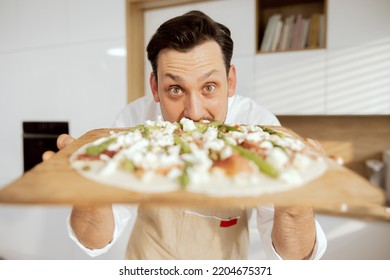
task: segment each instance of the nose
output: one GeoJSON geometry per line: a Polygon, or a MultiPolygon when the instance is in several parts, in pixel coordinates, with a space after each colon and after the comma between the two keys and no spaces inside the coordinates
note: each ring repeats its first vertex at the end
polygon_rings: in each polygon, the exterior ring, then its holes
{"type": "Polygon", "coordinates": [[[196,93],[192,93],[187,96],[185,103],[184,117],[188,118],[192,120],[199,120],[207,116],[205,114],[205,109],[201,98],[196,93]]]}

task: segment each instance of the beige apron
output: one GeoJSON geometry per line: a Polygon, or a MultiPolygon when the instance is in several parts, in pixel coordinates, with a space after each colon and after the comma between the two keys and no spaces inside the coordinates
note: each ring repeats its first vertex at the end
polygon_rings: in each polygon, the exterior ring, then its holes
{"type": "Polygon", "coordinates": [[[246,259],[249,239],[248,230],[248,219],[246,209],[238,209],[186,208],[152,207],[140,206],[138,210],[138,216],[136,221],[127,247],[126,256],[127,259],[239,259],[246,259]]]}

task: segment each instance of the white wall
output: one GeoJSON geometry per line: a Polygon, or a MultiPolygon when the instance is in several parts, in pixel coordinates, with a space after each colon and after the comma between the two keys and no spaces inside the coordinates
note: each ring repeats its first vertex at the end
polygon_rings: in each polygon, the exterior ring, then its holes
{"type": "Polygon", "coordinates": [[[23,169],[22,146],[22,121],[69,121],[71,134],[76,138],[91,129],[110,126],[120,108],[126,104],[126,83],[125,76],[126,70],[125,57],[117,57],[106,55],[109,48],[125,48],[125,13],[123,0],[33,0],[0,0],[0,125],[1,129],[0,162],[0,186],[19,176],[23,169]]]}

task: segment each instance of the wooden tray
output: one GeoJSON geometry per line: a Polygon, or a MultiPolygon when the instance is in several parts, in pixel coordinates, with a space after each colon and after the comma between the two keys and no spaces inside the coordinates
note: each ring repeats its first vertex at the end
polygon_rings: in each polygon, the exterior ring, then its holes
{"type": "MultiPolygon", "coordinates": [[[[16,180],[0,190],[0,203],[21,204],[95,204],[118,203],[135,204],[142,203],[172,205],[215,206],[222,207],[243,206],[248,207],[265,204],[274,203],[278,205],[299,205],[325,207],[329,207],[333,205],[338,208],[340,204],[361,205],[383,204],[384,200],[384,194],[380,189],[370,184],[367,180],[351,171],[329,160],[329,170],[320,177],[301,187],[289,191],[250,197],[214,197],[182,191],[158,194],[134,192],[116,187],[109,186],[97,183],[84,178],[69,166],[69,158],[71,154],[83,145],[96,139],[108,135],[108,131],[120,131],[124,129],[97,129],[89,132],[84,135],[46,161],[39,164],[16,180]]],[[[289,129],[284,129],[293,134],[289,129]]]]}

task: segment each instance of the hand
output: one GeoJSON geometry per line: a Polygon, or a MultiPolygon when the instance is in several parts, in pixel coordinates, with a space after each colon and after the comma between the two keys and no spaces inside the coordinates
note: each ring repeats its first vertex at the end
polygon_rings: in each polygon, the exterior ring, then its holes
{"type": "Polygon", "coordinates": [[[111,204],[101,204],[97,205],[89,205],[73,206],[71,216],[70,223],[74,233],[81,244],[90,249],[99,249],[104,247],[112,241],[115,229],[115,220],[111,204]]]}
{"type": "MultiPolygon", "coordinates": [[[[64,148],[73,142],[75,139],[70,136],[71,135],[66,134],[62,134],[58,136],[57,141],[57,146],[59,150],[63,149],[64,148]]],[[[51,151],[47,151],[43,153],[42,156],[43,161],[47,160],[52,157],[55,153],[56,152],[51,151]]]]}
{"type": "MultiPolygon", "coordinates": [[[[107,205],[72,206],[72,210],[70,223],[76,236],[85,247],[92,249],[102,248],[112,241],[113,235],[115,228],[115,223],[111,204],[107,205]]],[[[57,147],[61,150],[76,140],[67,134],[60,134],[57,139],[57,147]]],[[[47,160],[55,154],[53,151],[45,151],[42,156],[43,160],[47,160]]]]}

